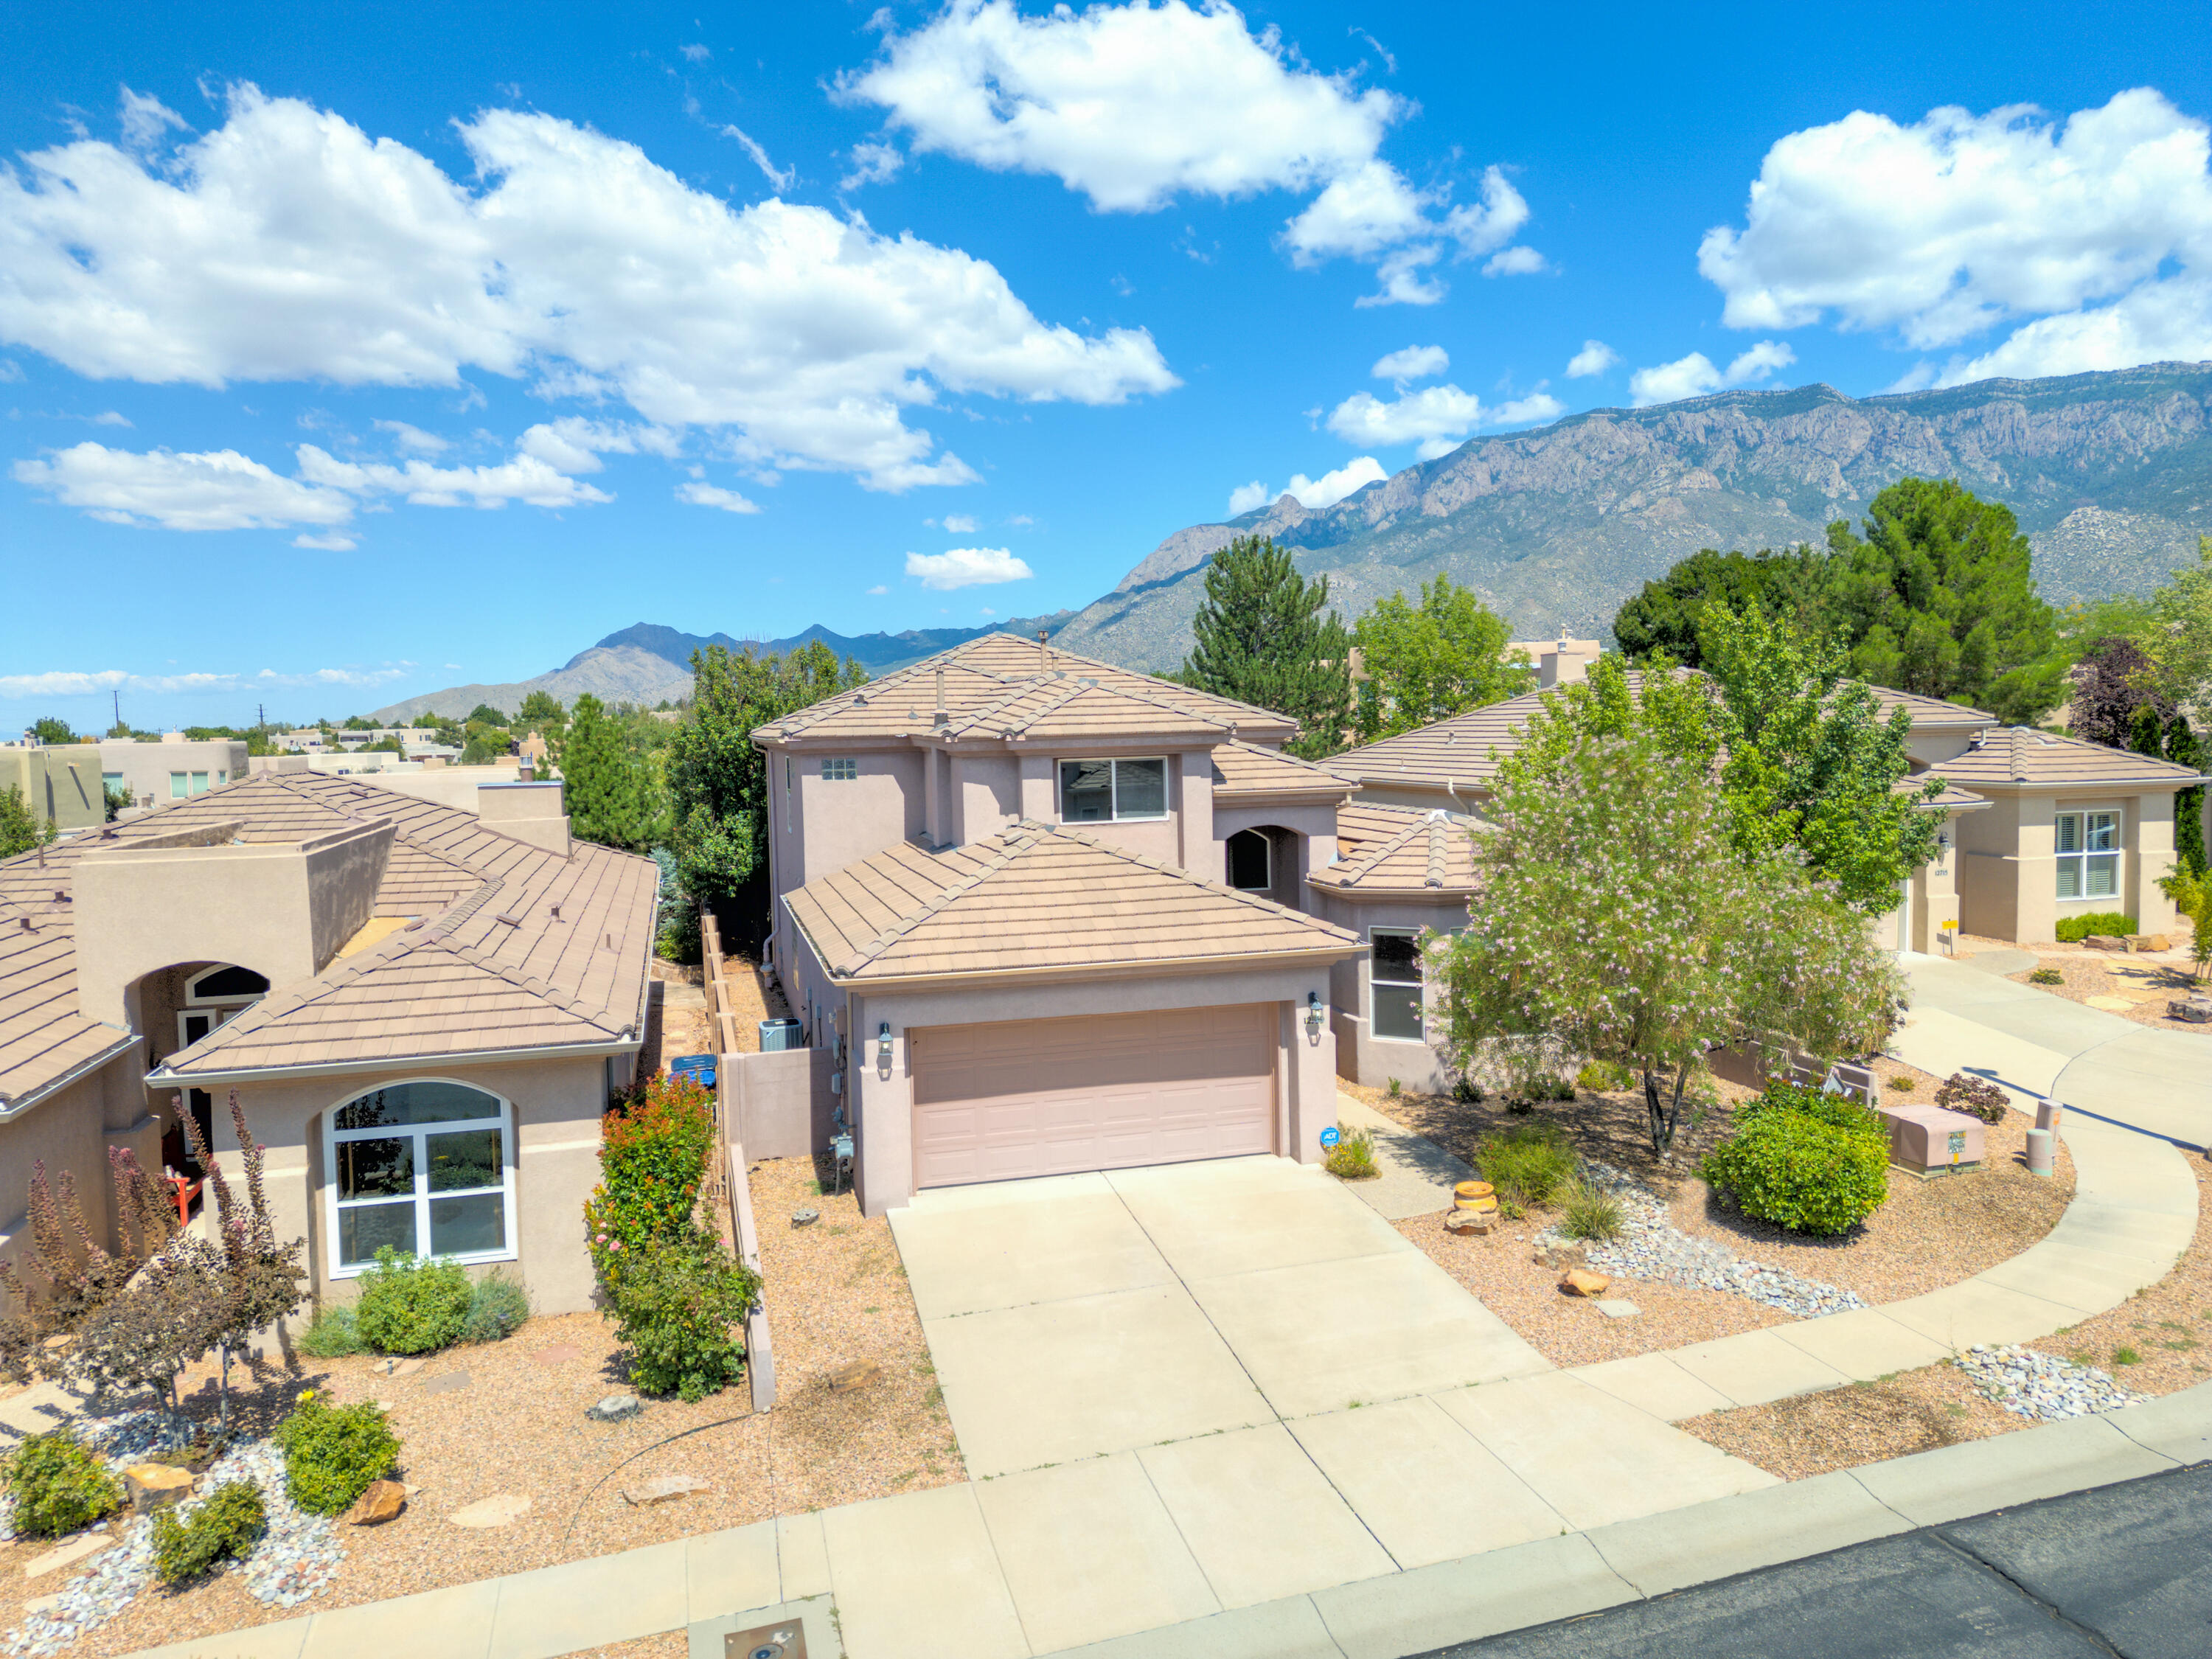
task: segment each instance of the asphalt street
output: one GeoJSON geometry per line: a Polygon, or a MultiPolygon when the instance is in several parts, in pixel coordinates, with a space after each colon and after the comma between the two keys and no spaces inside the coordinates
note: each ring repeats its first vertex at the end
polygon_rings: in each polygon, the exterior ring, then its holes
{"type": "Polygon", "coordinates": [[[1622,1659],[1662,1654],[1692,1654],[1709,1659],[2204,1659],[2212,1655],[2212,1466],[2200,1465],[1869,1543],[1582,1618],[1438,1650],[1424,1659],[1622,1659]]]}

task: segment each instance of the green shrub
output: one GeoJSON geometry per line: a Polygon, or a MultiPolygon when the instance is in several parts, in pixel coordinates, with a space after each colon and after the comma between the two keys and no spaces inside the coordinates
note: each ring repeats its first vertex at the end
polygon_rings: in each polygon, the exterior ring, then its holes
{"type": "Polygon", "coordinates": [[[1876,1113],[1849,1097],[1826,1093],[1815,1086],[1779,1080],[1770,1083],[1759,1097],[1737,1108],[1736,1121],[1739,1126],[1760,1113],[1780,1112],[1812,1120],[1843,1132],[1873,1139],[1887,1147],[1888,1129],[1876,1113]]]}
{"type": "Polygon", "coordinates": [[[2002,1088],[1988,1080],[1963,1072],[1954,1073],[1939,1087],[1935,1102],[1941,1108],[1974,1115],[1992,1125],[2004,1121],[2009,1109],[2009,1099],[2002,1088]]]}
{"type": "Polygon", "coordinates": [[[1887,1145],[1883,1139],[1794,1109],[1740,1112],[1736,1132],[1706,1154],[1698,1171],[1711,1186],[1732,1194],[1743,1213],[1801,1232],[1821,1236],[1842,1234],[1863,1221],[1888,1196],[1887,1145]]]}
{"type": "Polygon", "coordinates": [[[2039,985],[2063,985],[2064,976],[2059,969],[2050,967],[2039,967],[2028,975],[2029,981],[2039,985]]]}
{"type": "Polygon", "coordinates": [[[362,1352],[365,1346],[359,1332],[355,1307],[347,1304],[328,1304],[319,1308],[307,1329],[296,1339],[295,1345],[301,1352],[317,1358],[335,1358],[362,1352]]]}
{"type": "Polygon", "coordinates": [[[267,1524],[260,1490],[249,1480],[233,1480],[220,1486],[184,1520],[170,1509],[157,1510],[153,1518],[152,1540],[155,1571],[162,1583],[175,1585],[197,1578],[225,1558],[246,1556],[262,1536],[267,1524]]]}
{"type": "Polygon", "coordinates": [[[473,1285],[460,1340],[473,1345],[504,1340],[527,1321],[532,1311],[527,1291],[522,1285],[497,1271],[473,1285]]]}
{"type": "Polygon", "coordinates": [[[712,1237],[696,1233],[688,1238],[653,1240],[626,1262],[613,1296],[620,1339],[629,1348],[631,1380],[646,1393],[677,1395],[692,1403],[742,1376],[744,1361],[744,1324],[758,1298],[760,1279],[712,1237]]]}
{"type": "Polygon", "coordinates": [[[1453,1086],[1454,1097],[1460,1102],[1468,1103],[1480,1103],[1485,1099],[1485,1092],[1481,1085],[1470,1078],[1463,1074],[1455,1079],[1453,1086]]]}
{"type": "Polygon", "coordinates": [[[15,1498],[15,1529],[28,1536],[55,1536],[75,1532],[115,1512],[123,1504],[123,1492],[98,1455],[80,1443],[67,1429],[29,1436],[0,1462],[0,1482],[15,1498]]]}
{"type": "Polygon", "coordinates": [[[448,1259],[424,1261],[384,1248],[377,1252],[376,1265],[362,1276],[355,1316],[360,1340],[380,1352],[410,1355],[423,1353],[450,1346],[460,1337],[472,1300],[472,1289],[463,1268],[448,1259]]]}
{"type": "Polygon", "coordinates": [[[715,1139],[711,1100],[705,1090],[688,1078],[664,1076],[653,1079],[633,1097],[618,1100],[603,1121],[600,1157],[602,1179],[584,1208],[586,1237],[600,1285],[611,1295],[627,1258],[654,1241],[685,1238],[693,1231],[695,1210],[715,1139]]]}
{"type": "Polygon", "coordinates": [[[1605,1240],[1618,1237],[1625,1224],[1624,1208],[1617,1195],[1579,1176],[1567,1182],[1559,1191],[1563,1212],[1559,1230],[1568,1237],[1591,1240],[1605,1240]]]}
{"type": "Polygon", "coordinates": [[[1401,1097],[1402,1091],[1401,1080],[1395,1076],[1389,1079],[1387,1086],[1387,1094],[1393,1098],[1401,1097]]]}
{"type": "Polygon", "coordinates": [[[1631,1087],[1633,1077],[1626,1066],[1616,1061],[1593,1060],[1582,1068],[1576,1079],[1577,1087],[1593,1093],[1622,1090],[1631,1087]]]}
{"type": "Polygon", "coordinates": [[[1368,1131],[1340,1126],[1340,1138],[1337,1145],[1328,1152],[1324,1163],[1327,1171],[1340,1179],[1353,1180],[1376,1177],[1379,1173],[1374,1159],[1371,1138],[1368,1131]]]}
{"type": "Polygon", "coordinates": [[[1908,1075],[1899,1074],[1890,1077],[1887,1081],[1887,1086],[1890,1091],[1901,1093],[1912,1093],[1917,1087],[1917,1079],[1908,1075]]]}
{"type": "Polygon", "coordinates": [[[337,1515],[349,1506],[372,1482],[386,1475],[398,1456],[401,1445],[381,1410],[371,1401],[333,1408],[312,1390],[301,1395],[296,1408],[278,1426],[273,1437],[285,1455],[288,1491],[295,1504],[315,1514],[337,1515]]]}
{"type": "Polygon", "coordinates": [[[1514,1125],[1475,1144],[1473,1158],[1483,1179],[1493,1184],[1502,1212],[1516,1217],[1529,1207],[1547,1204],[1575,1176],[1578,1161],[1565,1129],[1547,1119],[1514,1125]]]}
{"type": "Polygon", "coordinates": [[[2124,937],[2137,932],[2136,919],[2120,913],[2091,913],[2062,919],[2056,924],[2056,939],[2062,943],[2078,943],[2091,936],[2124,937]]]}

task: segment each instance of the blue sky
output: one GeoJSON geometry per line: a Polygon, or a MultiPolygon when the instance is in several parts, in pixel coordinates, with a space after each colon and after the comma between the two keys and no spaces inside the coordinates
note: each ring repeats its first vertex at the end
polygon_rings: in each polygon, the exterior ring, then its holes
{"type": "Polygon", "coordinates": [[[1087,603],[1170,532],[1294,486],[1313,502],[1464,440],[1589,408],[1823,380],[1848,392],[2212,355],[2211,83],[2205,7],[1486,8],[1384,5],[1049,11],[971,1],[938,8],[15,7],[0,26],[0,584],[13,623],[0,664],[0,731],[46,713],[104,726],[112,689],[137,725],[341,714],[458,681],[523,678],[638,619],[749,635],[969,623],[1087,603]]]}

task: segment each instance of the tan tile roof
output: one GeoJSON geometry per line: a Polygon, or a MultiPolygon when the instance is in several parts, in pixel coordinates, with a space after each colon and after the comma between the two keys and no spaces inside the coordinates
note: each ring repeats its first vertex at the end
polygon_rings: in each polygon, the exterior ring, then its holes
{"type": "MultiPolygon", "coordinates": [[[[1994,804],[1988,799],[1947,781],[1945,788],[1924,804],[1927,810],[1946,810],[1954,813],[1985,809],[1994,804]]],[[[1930,776],[1941,774],[1945,769],[1931,768],[1929,771],[1897,779],[1891,787],[1894,793],[1915,793],[1926,784],[1930,776]]]]}
{"type": "Polygon", "coordinates": [[[1213,771],[1213,794],[1217,802],[1278,800],[1293,797],[1309,797],[1317,799],[1342,799],[1349,791],[1349,784],[1323,766],[1250,744],[1234,742],[1218,744],[1211,752],[1213,771]]]}
{"type": "Polygon", "coordinates": [[[1479,819],[1437,811],[1364,805],[1339,811],[1339,860],[1308,876],[1309,884],[1319,890],[1359,896],[1462,897],[1474,893],[1479,881],[1473,837],[1485,828],[1479,819]]]}
{"type": "Polygon", "coordinates": [[[77,1016],[73,930],[67,904],[52,895],[70,890],[77,859],[101,847],[169,842],[189,832],[258,842],[298,842],[368,821],[391,821],[395,833],[372,915],[420,921],[331,963],[313,979],[277,990],[165,1064],[161,1074],[202,1079],[276,1066],[341,1065],[375,1060],[451,1057],[568,1043],[609,1044],[642,1019],[658,878],[653,861],[578,841],[568,860],[487,827],[473,814],[380,788],[368,780],[305,772],[261,774],[47,848],[44,867],[33,852],[0,864],[0,1093],[17,1094],[58,1077],[97,1033],[124,1035],[77,1016]]]}
{"type": "Polygon", "coordinates": [[[1914,730],[1950,726],[1994,726],[1999,723],[1997,716],[1960,703],[1874,685],[1873,691],[1885,720],[1893,708],[1905,708],[1914,730]]]}
{"type": "Polygon", "coordinates": [[[1978,787],[2011,784],[2140,783],[2179,789],[2202,780],[2193,769],[2072,738],[2058,736],[2025,727],[2001,727],[1965,753],[1929,768],[1947,781],[1978,787]]]}
{"type": "Polygon", "coordinates": [[[977,638],[758,728],[753,735],[760,741],[795,740],[813,747],[840,740],[901,738],[934,732],[938,698],[937,675],[942,671],[947,727],[955,737],[999,740],[1181,737],[1200,741],[1240,735],[1281,742],[1297,735],[1297,726],[1288,717],[1003,633],[977,638]]]}
{"type": "Polygon", "coordinates": [[[1026,820],[988,840],[938,852],[908,844],[878,854],[786,895],[789,912],[833,978],[856,984],[1013,973],[1047,974],[1127,966],[1192,966],[1255,957],[1311,956],[1336,960],[1364,948],[1357,937],[1323,921],[1111,847],[1073,830],[1026,820]]]}

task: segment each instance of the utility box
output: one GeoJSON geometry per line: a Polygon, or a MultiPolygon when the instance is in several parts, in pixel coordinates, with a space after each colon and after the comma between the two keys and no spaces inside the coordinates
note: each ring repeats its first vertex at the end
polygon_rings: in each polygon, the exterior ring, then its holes
{"type": "Polygon", "coordinates": [[[1966,1172],[1982,1167],[1984,1157],[1985,1125],[1978,1117],[1932,1106],[1885,1103],[1879,1114],[1889,1128],[1891,1163],[1924,1177],[1966,1172]]]}

